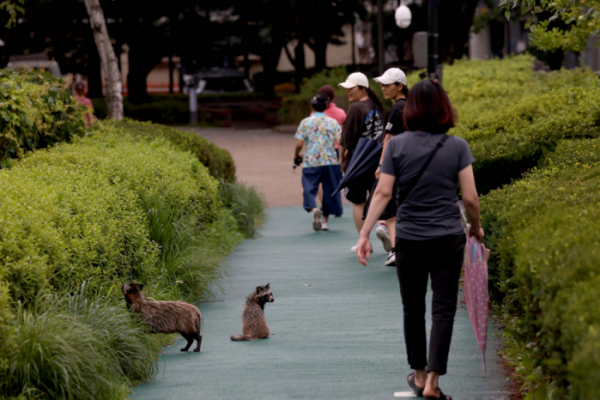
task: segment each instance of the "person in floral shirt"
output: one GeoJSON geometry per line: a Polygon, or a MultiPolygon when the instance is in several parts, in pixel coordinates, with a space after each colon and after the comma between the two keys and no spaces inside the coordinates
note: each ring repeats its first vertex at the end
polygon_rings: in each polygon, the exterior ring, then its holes
{"type": "Polygon", "coordinates": [[[312,107],[314,112],[311,116],[302,120],[295,135],[298,140],[295,149],[294,161],[299,155],[302,149],[306,145],[303,166],[302,179],[304,203],[303,208],[312,214],[314,231],[329,230],[328,221],[329,215],[342,215],[343,211],[340,193],[332,194],[336,189],[341,179],[341,173],[335,147],[336,142],[340,140],[341,128],[337,121],[327,116],[322,112],[326,109],[328,102],[327,96],[319,91],[311,100],[312,107]],[[323,200],[322,209],[318,208],[315,200],[318,193],[319,184],[323,184],[323,200]]]}

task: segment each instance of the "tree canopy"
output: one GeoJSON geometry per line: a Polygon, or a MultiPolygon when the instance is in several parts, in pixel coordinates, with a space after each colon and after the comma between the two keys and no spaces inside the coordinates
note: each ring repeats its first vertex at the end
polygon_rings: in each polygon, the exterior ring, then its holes
{"type": "Polygon", "coordinates": [[[505,11],[507,18],[509,18],[512,10],[516,10],[522,14],[532,14],[527,23],[532,33],[532,44],[541,50],[550,51],[560,50],[582,52],[586,46],[590,37],[594,38],[596,46],[600,46],[600,0],[501,0],[501,6],[505,11]],[[562,22],[560,25],[555,22],[562,22]]]}

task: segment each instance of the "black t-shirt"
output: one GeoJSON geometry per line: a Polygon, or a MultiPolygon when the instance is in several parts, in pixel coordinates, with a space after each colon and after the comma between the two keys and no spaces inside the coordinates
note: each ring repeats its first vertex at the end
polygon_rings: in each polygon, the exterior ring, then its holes
{"type": "Polygon", "coordinates": [[[342,170],[345,171],[350,162],[353,151],[355,149],[360,137],[366,137],[372,139],[377,138],[383,131],[383,119],[381,111],[378,110],[376,104],[370,99],[362,101],[358,101],[350,105],[342,128],[342,132],[340,141],[340,145],[349,150],[348,154],[344,159],[341,165],[342,170]]]}
{"type": "Polygon", "coordinates": [[[406,130],[403,119],[403,114],[406,103],[406,99],[402,98],[394,103],[390,111],[387,124],[384,130],[386,134],[390,134],[394,136],[398,135],[406,130]]]}

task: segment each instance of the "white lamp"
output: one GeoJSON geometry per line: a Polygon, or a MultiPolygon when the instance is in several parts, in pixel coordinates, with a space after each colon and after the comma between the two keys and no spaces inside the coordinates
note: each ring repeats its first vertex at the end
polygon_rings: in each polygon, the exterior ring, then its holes
{"type": "Polygon", "coordinates": [[[396,24],[399,28],[404,29],[408,28],[410,26],[412,18],[412,14],[410,10],[406,5],[403,4],[395,10],[395,18],[396,24]]]}

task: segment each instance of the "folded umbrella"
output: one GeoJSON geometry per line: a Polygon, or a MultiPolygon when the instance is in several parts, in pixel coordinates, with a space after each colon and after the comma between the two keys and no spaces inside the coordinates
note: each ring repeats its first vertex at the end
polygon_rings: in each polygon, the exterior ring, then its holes
{"type": "Polygon", "coordinates": [[[488,321],[489,315],[488,267],[488,261],[490,250],[486,249],[483,243],[479,243],[476,238],[472,236],[468,240],[465,250],[465,295],[468,311],[482,357],[483,372],[486,372],[485,355],[487,340],[488,321]]]}
{"type": "Polygon", "coordinates": [[[348,167],[334,194],[347,187],[353,182],[369,174],[373,174],[377,168],[381,155],[383,146],[375,140],[362,137],[359,140],[355,149],[348,167]]]}

